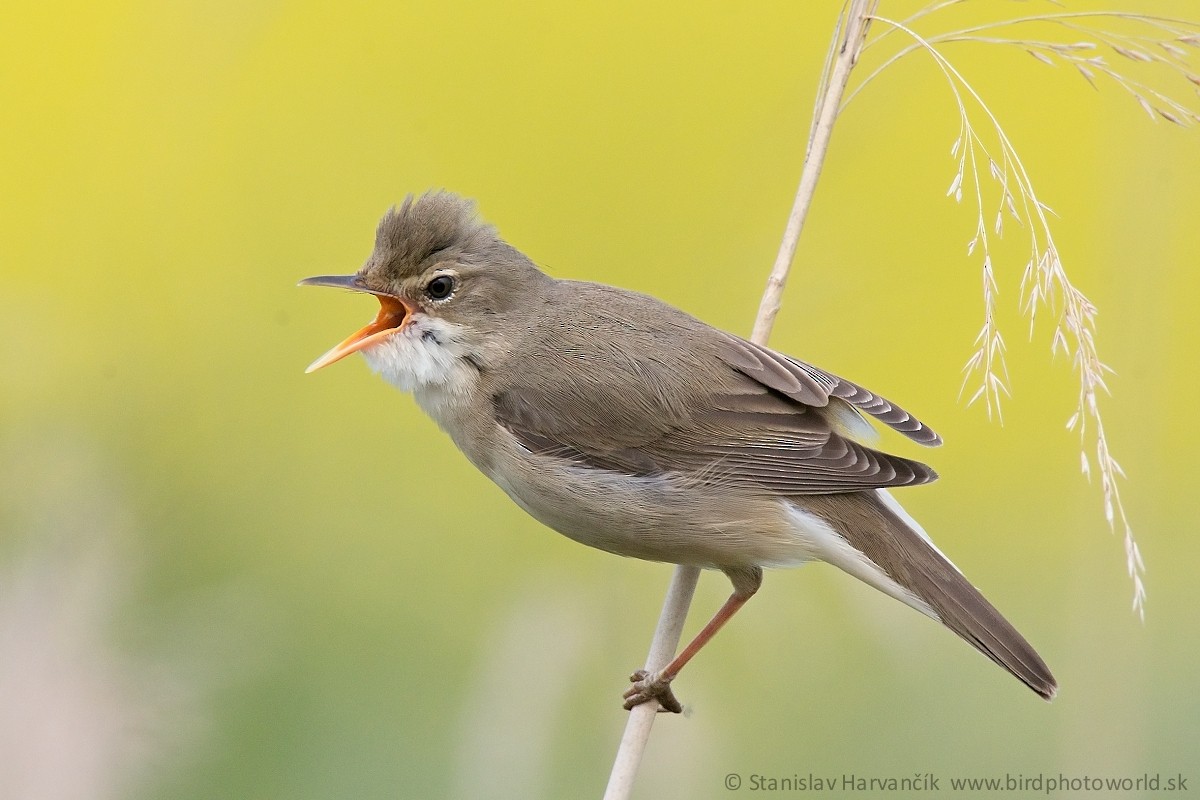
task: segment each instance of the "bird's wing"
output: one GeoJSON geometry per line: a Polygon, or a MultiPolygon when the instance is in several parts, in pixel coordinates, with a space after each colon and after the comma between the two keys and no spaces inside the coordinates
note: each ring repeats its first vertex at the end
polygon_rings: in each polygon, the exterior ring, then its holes
{"type": "Polygon", "coordinates": [[[852,382],[790,357],[733,336],[727,336],[722,356],[726,363],[761,384],[775,390],[800,403],[820,407],[826,407],[832,398],[840,399],[922,445],[935,446],[942,444],[941,438],[930,428],[903,409],[884,398],[852,382]]]}
{"type": "Polygon", "coordinates": [[[611,374],[554,368],[555,353],[545,353],[535,374],[492,394],[497,420],[530,452],[633,475],[677,474],[703,482],[752,486],[785,495],[826,494],[925,483],[937,478],[933,470],[922,463],[872,450],[846,435],[837,409],[841,401],[872,415],[917,441],[930,444],[940,441],[932,431],[898,407],[851,382],[708,327],[685,359],[670,361],[656,348],[612,350],[612,338],[603,354],[572,351],[570,357],[602,359],[611,374]]]}

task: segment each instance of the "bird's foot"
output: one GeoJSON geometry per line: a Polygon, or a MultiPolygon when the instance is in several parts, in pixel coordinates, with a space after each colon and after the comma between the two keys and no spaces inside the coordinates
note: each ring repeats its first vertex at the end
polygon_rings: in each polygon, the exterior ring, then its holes
{"type": "Polygon", "coordinates": [[[683,708],[672,692],[670,685],[672,678],[665,677],[660,673],[650,673],[642,668],[633,673],[630,678],[633,684],[624,694],[624,708],[631,711],[635,706],[655,700],[659,705],[658,711],[668,711],[674,713],[682,713],[683,708]]]}

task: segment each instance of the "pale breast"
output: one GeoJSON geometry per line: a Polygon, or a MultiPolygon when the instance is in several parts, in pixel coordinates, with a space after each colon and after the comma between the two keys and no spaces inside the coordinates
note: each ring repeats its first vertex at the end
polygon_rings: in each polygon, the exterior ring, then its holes
{"type": "Polygon", "coordinates": [[[468,361],[469,351],[465,334],[460,325],[425,315],[415,315],[403,328],[374,346],[363,351],[369,366],[386,380],[403,391],[411,392],[425,411],[445,429],[452,408],[472,393],[478,381],[478,370],[468,361]]]}

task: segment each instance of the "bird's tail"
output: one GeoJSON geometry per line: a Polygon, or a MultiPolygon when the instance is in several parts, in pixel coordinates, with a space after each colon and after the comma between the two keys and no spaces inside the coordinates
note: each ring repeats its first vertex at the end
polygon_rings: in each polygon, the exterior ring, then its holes
{"type": "Polygon", "coordinates": [[[950,629],[1047,700],[1053,699],[1058,686],[1050,670],[1034,649],[933,544],[921,528],[885,490],[805,497],[807,509],[818,514],[853,548],[886,575],[877,585],[869,569],[851,568],[832,559],[835,564],[941,621],[950,629]],[[913,597],[897,595],[896,584],[907,594],[913,597]]]}

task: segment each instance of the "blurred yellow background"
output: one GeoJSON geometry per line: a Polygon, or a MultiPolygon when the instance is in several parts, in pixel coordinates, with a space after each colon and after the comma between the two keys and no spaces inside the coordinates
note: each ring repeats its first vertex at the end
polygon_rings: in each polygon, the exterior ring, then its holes
{"type": "MultiPolygon", "coordinates": [[[[589,551],[537,525],[472,468],[418,408],[354,360],[306,377],[308,362],[372,316],[367,298],[294,287],[302,276],[355,271],[369,252],[377,217],[408,193],[441,186],[475,198],[507,239],[557,276],[599,280],[655,294],[718,326],[747,335],[799,175],[817,79],[839,3],[233,3],[23,3],[6,8],[0,32],[0,742],[0,795],[15,797],[329,798],[599,796],[624,722],[618,696],[645,655],[671,568],[589,551]]],[[[937,625],[825,565],[769,574],[763,591],[677,682],[690,718],[659,718],[638,785],[639,798],[726,796],[725,774],[1189,774],[1200,784],[1195,491],[1197,254],[1200,250],[1200,131],[1151,122],[1128,94],[1011,49],[959,44],[945,50],[1000,116],[1049,206],[1068,271],[1100,308],[1099,352],[1117,372],[1103,405],[1111,447],[1130,477],[1122,491],[1148,566],[1147,622],[1133,615],[1120,538],[1107,533],[1098,489],[1079,475],[1078,438],[1064,430],[1077,387],[1066,358],[1050,359],[1047,319],[1028,343],[1017,309],[1025,232],[1012,225],[995,255],[1013,388],[1002,428],[957,399],[961,371],[982,318],[978,256],[965,256],[975,212],[947,197],[958,118],[941,74],[920,54],[901,60],[852,103],[839,123],[772,345],[893,397],[943,434],[947,446],[929,453],[885,434],[883,448],[928,459],[943,480],[897,494],[948,553],[1041,652],[1063,686],[1049,706],[937,625]]],[[[950,10],[962,24],[1055,9],[1052,4],[981,2],[950,10]]],[[[688,636],[727,594],[724,577],[703,576],[688,636]]],[[[1126,3],[1165,16],[1198,14],[1190,0],[1126,3]]],[[[1149,68],[1147,80],[1198,104],[1188,83],[1149,68]]],[[[898,19],[920,5],[884,0],[880,12],[898,19]]]]}

